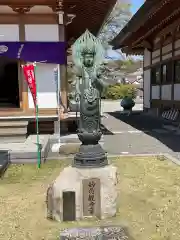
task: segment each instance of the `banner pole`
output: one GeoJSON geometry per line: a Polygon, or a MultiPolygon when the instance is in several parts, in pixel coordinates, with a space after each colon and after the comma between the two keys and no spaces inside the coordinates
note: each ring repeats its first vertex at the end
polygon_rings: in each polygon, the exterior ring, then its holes
{"type": "Polygon", "coordinates": [[[41,151],[40,147],[39,134],[39,114],[38,101],[37,99],[38,89],[36,75],[36,68],[37,70],[36,61],[34,64],[34,71],[36,83],[36,102],[35,109],[36,115],[35,113],[36,123],[36,130],[37,146],[37,154],[38,168],[42,167],[41,166],[41,151]]]}
{"type": "Polygon", "coordinates": [[[58,138],[59,141],[59,145],[61,141],[60,140],[60,116],[61,118],[60,114],[61,116],[60,111],[60,68],[58,64],[58,70],[57,68],[58,76],[58,86],[57,84],[58,88],[58,124],[59,136],[59,140],[58,138]]]}

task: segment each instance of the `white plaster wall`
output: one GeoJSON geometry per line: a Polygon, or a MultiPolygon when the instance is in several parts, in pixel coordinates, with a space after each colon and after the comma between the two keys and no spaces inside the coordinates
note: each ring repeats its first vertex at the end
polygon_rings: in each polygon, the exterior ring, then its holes
{"type": "Polygon", "coordinates": [[[176,50],[174,53],[175,56],[180,55],[180,50],[176,50]]]}
{"type": "Polygon", "coordinates": [[[169,85],[162,85],[161,90],[161,99],[164,100],[171,100],[171,96],[172,86],[171,84],[169,85]]]}
{"type": "MultiPolygon", "coordinates": [[[[36,78],[38,89],[38,98],[39,108],[49,108],[49,109],[58,107],[57,106],[56,91],[56,86],[54,80],[54,68],[57,67],[57,64],[39,64],[36,71],[36,78]]],[[[58,25],[56,24],[51,24],[49,25],[25,25],[25,31],[26,40],[29,41],[41,41],[45,42],[52,41],[59,41],[58,25]]],[[[32,98],[30,91],[28,92],[29,102],[29,108],[34,108],[34,106],[32,98]]]]}
{"type": "Polygon", "coordinates": [[[168,59],[172,57],[172,53],[168,53],[170,54],[167,54],[163,56],[162,55],[162,60],[164,60],[168,59]]]}
{"type": "Polygon", "coordinates": [[[157,86],[152,86],[151,95],[152,99],[160,99],[160,86],[159,85],[157,86]]]}
{"type": "Polygon", "coordinates": [[[180,100],[180,84],[174,84],[174,100],[180,100]]]}
{"type": "Polygon", "coordinates": [[[158,56],[160,56],[160,49],[153,51],[152,54],[152,58],[154,58],[158,56]]]}
{"type": "Polygon", "coordinates": [[[160,57],[153,59],[152,60],[152,64],[159,62],[160,62],[160,57]]]}
{"type": "Polygon", "coordinates": [[[167,45],[162,48],[162,52],[163,54],[172,50],[172,43],[167,45]]]}
{"type": "MultiPolygon", "coordinates": [[[[56,85],[54,79],[54,75],[53,71],[56,66],[57,68],[57,65],[53,64],[38,64],[36,70],[36,78],[38,94],[37,93],[38,99],[39,108],[45,109],[49,108],[56,108],[57,106],[56,89],[56,85]]],[[[28,90],[29,108],[34,108],[34,105],[31,93],[28,90]]]]}
{"type": "Polygon", "coordinates": [[[148,70],[144,71],[144,80],[143,78],[144,84],[144,107],[146,108],[150,108],[150,95],[151,79],[151,73],[149,68],[148,70]]]}
{"type": "Polygon", "coordinates": [[[59,35],[58,28],[58,24],[34,24],[36,25],[30,24],[26,24],[25,27],[25,36],[27,41],[39,41],[43,42],[54,41],[59,41],[59,35]]]}
{"type": "Polygon", "coordinates": [[[144,51],[144,67],[149,66],[151,63],[151,52],[146,49],[144,51]]]}
{"type": "Polygon", "coordinates": [[[0,42],[7,41],[19,41],[19,25],[15,24],[0,24],[0,42]]]}
{"type": "Polygon", "coordinates": [[[50,6],[45,6],[37,5],[35,6],[33,6],[27,14],[53,14],[53,12],[52,8],[48,7],[50,6]]]}
{"type": "Polygon", "coordinates": [[[179,38],[176,42],[175,40],[175,47],[174,45],[175,49],[179,47],[180,47],[180,40],[179,38]]]}

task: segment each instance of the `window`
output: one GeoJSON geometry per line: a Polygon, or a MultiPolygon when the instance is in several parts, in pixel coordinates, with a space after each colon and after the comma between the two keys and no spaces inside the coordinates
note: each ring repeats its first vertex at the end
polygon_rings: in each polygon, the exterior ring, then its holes
{"type": "Polygon", "coordinates": [[[179,60],[175,62],[175,82],[180,82],[180,60],[179,60]]]}
{"type": "Polygon", "coordinates": [[[151,73],[151,83],[154,84],[160,84],[160,75],[161,71],[160,73],[160,67],[154,67],[156,68],[152,68],[151,73]]]}
{"type": "Polygon", "coordinates": [[[162,81],[164,84],[167,80],[167,65],[163,65],[162,68],[162,81]]]}
{"type": "Polygon", "coordinates": [[[173,75],[172,77],[173,71],[173,65],[172,61],[171,61],[167,63],[167,73],[166,82],[168,83],[172,83],[173,75]]]}
{"type": "Polygon", "coordinates": [[[172,81],[172,66],[173,68],[172,62],[168,62],[167,64],[162,65],[162,83],[171,83],[172,81]]]}

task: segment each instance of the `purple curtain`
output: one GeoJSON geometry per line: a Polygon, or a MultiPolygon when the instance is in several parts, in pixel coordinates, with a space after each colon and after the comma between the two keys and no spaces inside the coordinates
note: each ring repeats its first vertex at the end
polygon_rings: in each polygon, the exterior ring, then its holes
{"type": "Polygon", "coordinates": [[[63,65],[66,64],[66,43],[64,42],[0,42],[0,56],[2,56],[13,59],[18,59],[29,62],[42,62],[59,64],[63,65]]]}

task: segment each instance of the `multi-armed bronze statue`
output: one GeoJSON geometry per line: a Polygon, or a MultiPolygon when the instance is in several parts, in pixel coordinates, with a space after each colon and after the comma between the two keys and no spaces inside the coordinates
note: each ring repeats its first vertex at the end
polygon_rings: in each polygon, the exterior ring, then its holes
{"type": "Polygon", "coordinates": [[[73,59],[75,67],[76,77],[76,101],[80,101],[80,115],[78,132],[78,136],[82,144],[79,151],[76,155],[74,159],[74,165],[77,167],[94,167],[103,166],[107,164],[107,157],[105,152],[99,143],[99,141],[101,138],[102,134],[100,126],[101,120],[101,95],[103,88],[106,84],[103,80],[103,74],[105,70],[103,63],[104,59],[104,50],[102,45],[99,39],[94,36],[87,30],[79,39],[77,39],[72,48],[73,54],[73,59]]]}

